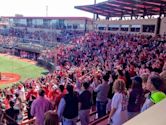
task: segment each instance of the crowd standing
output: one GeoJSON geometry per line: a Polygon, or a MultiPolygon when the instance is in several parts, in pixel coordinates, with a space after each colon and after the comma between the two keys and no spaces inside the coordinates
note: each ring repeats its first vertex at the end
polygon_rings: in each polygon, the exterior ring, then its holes
{"type": "Polygon", "coordinates": [[[17,37],[7,36],[0,35],[0,45],[5,44],[6,45],[10,45],[8,46],[12,45],[17,42],[17,37]]]}
{"type": "MultiPolygon", "coordinates": [[[[23,39],[25,41],[30,40],[28,41],[32,41],[41,42],[39,43],[45,42],[51,44],[53,42],[69,42],[73,39],[79,36],[81,36],[85,33],[83,31],[75,30],[62,30],[58,32],[56,31],[58,30],[53,29],[49,28],[51,29],[40,29],[38,30],[28,29],[28,27],[20,28],[14,28],[13,27],[9,28],[6,32],[6,29],[5,31],[1,29],[0,32],[1,34],[7,36],[11,36],[8,38],[12,38],[13,37],[19,39],[23,39]]],[[[4,37],[7,38],[9,37],[4,37]]]]}
{"type": "Polygon", "coordinates": [[[90,115],[91,110],[96,110],[99,119],[109,113],[108,124],[115,125],[120,125],[164,99],[166,98],[166,37],[158,36],[153,37],[151,36],[128,34],[124,34],[116,33],[118,34],[95,32],[90,32],[83,36],[72,40],[72,42],[64,46],[61,45],[52,50],[44,51],[40,56],[45,59],[50,59],[57,65],[54,72],[36,79],[29,79],[23,82],[24,84],[15,85],[11,87],[0,90],[1,101],[4,105],[0,104],[7,114],[19,123],[24,119],[24,113],[27,109],[29,119],[36,117],[36,125],[58,125],[60,120],[64,125],[76,125],[78,116],[82,125],[88,125],[90,121],[90,115]]]}

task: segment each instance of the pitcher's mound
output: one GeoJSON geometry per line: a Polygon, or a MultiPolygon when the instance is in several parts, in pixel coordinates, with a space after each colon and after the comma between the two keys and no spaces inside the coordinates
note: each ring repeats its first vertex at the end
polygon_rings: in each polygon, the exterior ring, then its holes
{"type": "Polygon", "coordinates": [[[8,73],[2,72],[0,74],[0,84],[4,84],[13,83],[19,81],[21,77],[19,74],[12,73],[8,73]]]}

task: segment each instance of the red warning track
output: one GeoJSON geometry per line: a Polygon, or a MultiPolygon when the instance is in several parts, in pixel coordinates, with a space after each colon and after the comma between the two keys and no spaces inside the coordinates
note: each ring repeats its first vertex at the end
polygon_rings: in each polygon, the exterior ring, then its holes
{"type": "Polygon", "coordinates": [[[0,84],[5,84],[17,82],[20,80],[21,76],[19,74],[11,73],[1,72],[0,75],[0,84]]]}

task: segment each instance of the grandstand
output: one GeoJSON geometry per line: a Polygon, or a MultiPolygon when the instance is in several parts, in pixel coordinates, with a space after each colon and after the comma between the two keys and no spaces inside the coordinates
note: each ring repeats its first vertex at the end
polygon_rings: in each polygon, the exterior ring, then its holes
{"type": "Polygon", "coordinates": [[[83,17],[43,17],[5,16],[1,17],[0,32],[0,52],[10,55],[37,61],[37,64],[46,68],[50,71],[47,74],[36,79],[30,79],[23,81],[23,84],[14,85],[0,90],[0,124],[39,125],[71,125],[104,125],[108,124],[113,125],[150,125],[166,125],[166,120],[159,115],[164,115],[164,107],[166,95],[166,0],[109,0],[104,2],[87,5],[75,6],[74,8],[95,14],[94,19],[83,17]],[[153,119],[153,116],[161,120],[159,121],[153,119]],[[15,114],[10,114],[11,109],[15,114]],[[101,19],[104,15],[105,19],[101,19]]]}
{"type": "MultiPolygon", "coordinates": [[[[52,29],[53,31],[55,28],[57,33],[60,30],[85,30],[86,27],[91,28],[92,22],[93,21],[89,18],[83,17],[27,17],[21,16],[9,17],[5,16],[7,17],[1,17],[2,20],[8,22],[8,24],[9,24],[18,28],[25,27],[32,28],[28,30],[39,30],[39,28],[46,29],[52,29]]],[[[90,30],[89,28],[88,30],[90,30]]]]}

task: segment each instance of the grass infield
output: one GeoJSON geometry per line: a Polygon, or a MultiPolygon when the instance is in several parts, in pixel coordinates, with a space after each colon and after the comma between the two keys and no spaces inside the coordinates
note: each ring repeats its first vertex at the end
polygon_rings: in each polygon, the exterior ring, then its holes
{"type": "MultiPolygon", "coordinates": [[[[0,55],[0,72],[5,73],[3,72],[8,73],[14,73],[20,75],[20,80],[17,82],[22,81],[23,81],[29,78],[36,78],[42,76],[42,73],[45,72],[45,69],[41,67],[37,66],[36,65],[25,61],[21,61],[20,59],[9,57],[11,56],[6,56],[0,55]]],[[[8,86],[10,86],[14,83],[8,83],[6,84],[0,84],[0,88],[4,88],[8,86]]]]}

